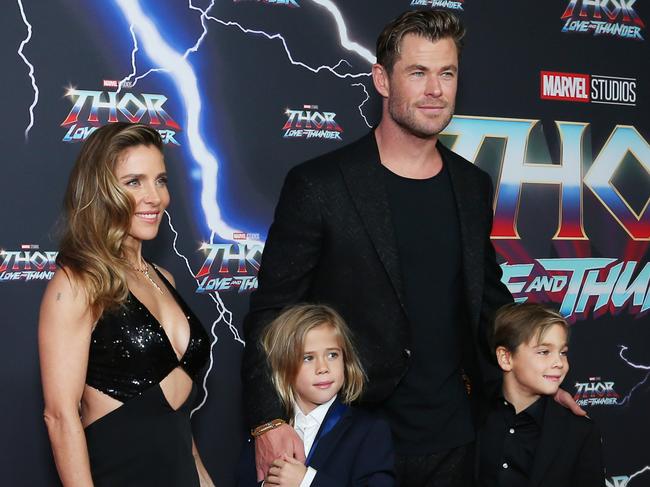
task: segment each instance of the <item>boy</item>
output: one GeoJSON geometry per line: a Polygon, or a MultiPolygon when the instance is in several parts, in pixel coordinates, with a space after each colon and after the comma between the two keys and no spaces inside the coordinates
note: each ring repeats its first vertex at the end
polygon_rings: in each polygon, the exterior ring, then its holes
{"type": "Polygon", "coordinates": [[[482,487],[565,487],[591,487],[604,486],[604,472],[602,464],[601,439],[598,429],[590,418],[576,416],[552,399],[569,370],[567,355],[568,325],[560,314],[537,303],[508,304],[497,312],[492,346],[499,365],[503,372],[502,394],[493,401],[478,432],[476,448],[477,453],[476,470],[478,485],[482,487]]]}

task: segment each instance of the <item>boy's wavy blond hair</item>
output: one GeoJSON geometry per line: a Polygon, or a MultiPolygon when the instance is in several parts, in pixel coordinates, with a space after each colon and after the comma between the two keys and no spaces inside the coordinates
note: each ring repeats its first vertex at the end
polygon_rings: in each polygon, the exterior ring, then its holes
{"type": "Polygon", "coordinates": [[[344,384],[338,396],[343,403],[348,404],[357,399],[361,394],[364,386],[365,374],[352,343],[351,332],[342,317],[332,308],[326,305],[300,304],[286,309],[274,320],[269,325],[260,339],[271,370],[273,383],[289,418],[293,417],[296,398],[293,386],[303,359],[305,338],[308,332],[320,326],[329,326],[334,330],[342,350],[344,366],[344,384]]]}

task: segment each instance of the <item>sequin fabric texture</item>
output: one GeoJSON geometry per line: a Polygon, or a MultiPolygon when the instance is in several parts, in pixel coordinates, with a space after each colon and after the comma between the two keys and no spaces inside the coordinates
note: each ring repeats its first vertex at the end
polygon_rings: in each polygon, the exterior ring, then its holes
{"type": "Polygon", "coordinates": [[[158,273],[168,289],[173,294],[186,317],[190,327],[190,339],[185,353],[179,361],[162,326],[143,304],[130,292],[125,304],[115,310],[105,311],[100,318],[91,336],[86,383],[115,399],[124,402],[142,393],[162,380],[174,369],[180,366],[194,381],[198,380],[199,373],[207,361],[209,353],[209,338],[199,321],[175,290],[166,281],[162,275],[158,273]]]}

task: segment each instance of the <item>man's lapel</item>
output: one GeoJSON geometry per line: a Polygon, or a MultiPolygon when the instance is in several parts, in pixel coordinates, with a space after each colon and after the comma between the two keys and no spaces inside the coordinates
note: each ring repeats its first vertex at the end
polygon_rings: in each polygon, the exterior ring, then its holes
{"type": "Polygon", "coordinates": [[[482,212],[483,204],[480,199],[483,195],[482,188],[478,187],[477,178],[464,167],[466,161],[458,160],[459,156],[438,142],[438,148],[449,173],[458,215],[461,244],[463,273],[465,285],[467,304],[471,314],[470,316],[471,323],[478,323],[483,283],[484,248],[485,216],[482,212]]]}
{"type": "Polygon", "coordinates": [[[347,159],[339,163],[346,184],[350,195],[370,238],[396,292],[400,302],[403,307],[403,287],[396,239],[381,166],[379,153],[373,131],[361,139],[351,147],[352,151],[347,159]]]}
{"type": "Polygon", "coordinates": [[[554,402],[553,398],[548,397],[546,405],[541,437],[535,453],[535,458],[528,487],[537,487],[541,482],[546,474],[554,459],[562,450],[562,446],[568,430],[565,419],[562,407],[554,402]]]}

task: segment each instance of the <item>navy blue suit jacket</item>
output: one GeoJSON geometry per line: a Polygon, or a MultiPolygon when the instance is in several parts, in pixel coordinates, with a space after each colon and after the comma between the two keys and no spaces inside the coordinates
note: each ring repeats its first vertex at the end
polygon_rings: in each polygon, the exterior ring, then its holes
{"type": "MultiPolygon", "coordinates": [[[[394,456],[390,429],[387,423],[364,411],[349,407],[331,431],[321,437],[308,464],[317,471],[311,487],[344,487],[349,486],[392,487],[396,485],[394,470],[394,456]]],[[[252,441],[246,445],[239,471],[239,487],[257,487],[254,459],[254,445],[252,441]]],[[[326,423],[330,414],[335,408],[331,406],[322,424],[326,423]]]]}

